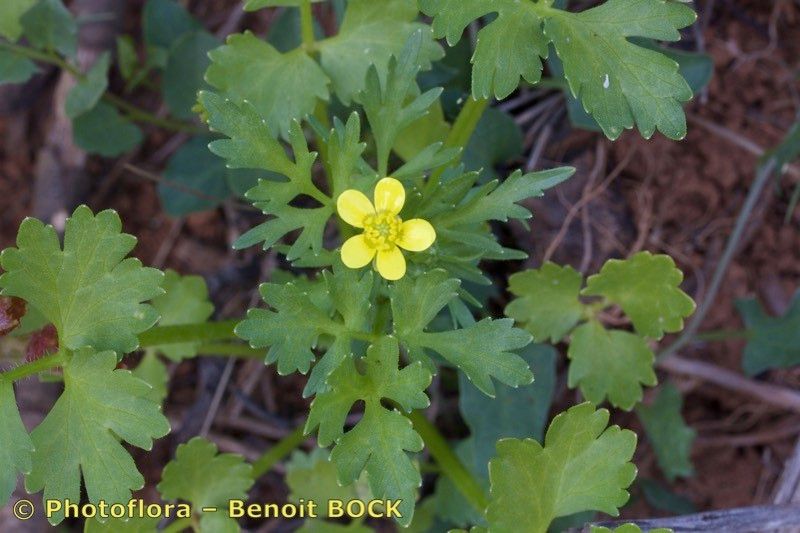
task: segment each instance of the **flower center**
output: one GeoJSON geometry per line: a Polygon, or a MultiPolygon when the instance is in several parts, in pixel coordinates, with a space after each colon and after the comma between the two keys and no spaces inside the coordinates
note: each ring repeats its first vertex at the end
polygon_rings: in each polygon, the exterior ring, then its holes
{"type": "Polygon", "coordinates": [[[368,245],[378,250],[387,251],[391,249],[395,244],[400,235],[402,220],[397,216],[385,211],[381,211],[374,215],[370,215],[365,218],[363,222],[364,226],[364,235],[368,245]]]}

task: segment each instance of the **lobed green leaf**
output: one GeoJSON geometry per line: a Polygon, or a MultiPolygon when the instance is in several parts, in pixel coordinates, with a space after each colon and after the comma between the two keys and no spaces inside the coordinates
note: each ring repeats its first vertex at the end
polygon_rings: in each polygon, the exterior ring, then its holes
{"type": "Polygon", "coordinates": [[[160,284],[164,275],[156,269],[143,267],[136,258],[125,258],[135,245],[137,238],[121,232],[121,221],[116,212],[109,210],[94,215],[87,206],[79,206],[67,221],[63,249],[53,227],[31,218],[24,220],[19,229],[16,248],[7,248],[0,256],[0,264],[6,271],[0,278],[0,286],[5,294],[23,298],[57,328],[60,348],[72,350],[90,346],[97,350],[113,350],[120,354],[131,352],[138,347],[137,334],[151,327],[159,316],[152,306],[141,303],[163,293],[160,284]]]}
{"type": "Polygon", "coordinates": [[[544,446],[531,439],[503,439],[497,443],[497,456],[490,462],[491,500],[487,513],[490,531],[523,531],[533,533],[545,533],[553,519],[586,510],[594,510],[617,516],[619,508],[627,502],[630,494],[625,490],[636,477],[636,467],[630,462],[636,446],[636,435],[628,430],[622,430],[617,426],[607,427],[609,412],[603,409],[595,411],[591,403],[587,402],[573,407],[555,417],[546,434],[544,446]]]}
{"type": "MultiPolygon", "coordinates": [[[[127,502],[131,497],[131,491],[138,490],[144,486],[144,479],[138,471],[132,458],[120,441],[126,442],[143,449],[151,449],[153,440],[166,435],[170,428],[158,405],[149,398],[150,386],[135,377],[128,370],[115,370],[118,356],[112,351],[96,352],[89,347],[77,351],[64,366],[64,391],[43,422],[32,431],[31,437],[35,450],[32,456],[32,469],[26,477],[26,488],[30,493],[44,489],[43,499],[81,501],[81,476],[88,499],[95,504],[102,500],[110,504],[127,502]]],[[[48,519],[55,525],[65,518],[61,510],[48,519]]]]}

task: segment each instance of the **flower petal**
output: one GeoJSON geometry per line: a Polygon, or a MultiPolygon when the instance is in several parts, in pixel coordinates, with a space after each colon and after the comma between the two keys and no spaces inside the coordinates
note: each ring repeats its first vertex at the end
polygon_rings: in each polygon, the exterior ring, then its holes
{"type": "Polygon", "coordinates": [[[402,253],[398,247],[394,246],[389,251],[379,251],[377,254],[377,259],[376,263],[377,269],[381,276],[388,280],[393,281],[398,280],[404,276],[406,271],[406,262],[402,253]]]}
{"type": "Polygon", "coordinates": [[[397,245],[407,250],[417,252],[425,250],[431,246],[437,237],[434,228],[428,221],[421,219],[412,219],[407,221],[403,222],[400,232],[400,236],[397,241],[397,245]]]}
{"type": "Polygon", "coordinates": [[[398,215],[402,209],[405,201],[405,191],[401,182],[391,177],[387,177],[380,180],[377,184],[374,191],[374,198],[375,208],[378,212],[383,211],[387,211],[393,215],[398,215]]]}
{"type": "Polygon", "coordinates": [[[367,244],[363,234],[349,238],[343,245],[341,251],[341,257],[343,262],[347,267],[355,269],[360,268],[368,264],[375,256],[376,250],[367,244]]]}
{"type": "Polygon", "coordinates": [[[358,228],[362,228],[364,218],[375,213],[375,210],[368,197],[361,192],[353,189],[348,189],[339,196],[337,202],[337,210],[341,218],[350,225],[358,228]]]}

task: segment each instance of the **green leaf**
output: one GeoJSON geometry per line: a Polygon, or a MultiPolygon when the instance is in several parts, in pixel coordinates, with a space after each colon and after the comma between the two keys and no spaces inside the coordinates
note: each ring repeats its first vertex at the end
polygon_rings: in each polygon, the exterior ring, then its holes
{"type": "Polygon", "coordinates": [[[761,306],[755,299],[741,300],[736,302],[737,309],[741,315],[748,331],[748,341],[744,351],[742,363],[743,369],[748,375],[753,376],[770,369],[792,367],[800,364],[800,290],[794,296],[791,304],[784,315],[779,317],[772,317],[766,314],[761,306]]]}
{"type": "Polygon", "coordinates": [[[318,440],[321,447],[336,442],[330,458],[337,466],[339,483],[344,484],[355,482],[366,469],[371,491],[375,498],[402,499],[399,510],[403,517],[398,520],[401,525],[409,525],[413,515],[416,489],[421,485],[420,472],[405,452],[419,452],[423,447],[422,440],[412,427],[411,422],[396,410],[384,408],[383,401],[394,402],[407,412],[419,408],[426,408],[430,403],[424,391],[431,382],[431,375],[419,361],[398,370],[399,350],[395,337],[383,337],[368,349],[366,358],[357,360],[350,356],[327,378],[330,389],[317,395],[312,403],[306,427],[306,433],[318,428],[318,440]],[[343,433],[344,421],[357,401],[364,401],[364,416],[349,432],[343,433]]]}
{"type": "Polygon", "coordinates": [[[324,271],[316,292],[306,284],[294,282],[279,284],[261,284],[260,291],[265,302],[273,309],[252,309],[248,311],[247,318],[237,326],[236,333],[256,348],[269,347],[266,357],[266,364],[277,363],[277,371],[283,375],[296,371],[306,374],[315,358],[312,348],[316,346],[321,335],[331,336],[334,340],[314,367],[303,395],[308,396],[324,390],[327,377],[353,353],[353,332],[362,332],[369,318],[370,296],[373,285],[373,272],[363,273],[337,265],[333,274],[324,271]]]}
{"type": "Polygon", "coordinates": [[[498,177],[494,166],[516,158],[522,154],[523,148],[523,137],[521,129],[509,114],[490,106],[483,113],[465,149],[462,160],[467,170],[481,171],[481,175],[492,178],[498,177]]]}
{"type": "Polygon", "coordinates": [[[286,482],[290,490],[287,500],[294,503],[313,502],[318,505],[318,515],[322,518],[327,518],[327,502],[331,500],[347,501],[352,500],[360,500],[366,503],[372,499],[365,474],[353,483],[343,486],[338,483],[336,465],[329,460],[329,451],[318,448],[309,454],[299,451],[293,453],[290,460],[286,465],[286,482]]]}
{"type": "Polygon", "coordinates": [[[542,64],[540,58],[547,55],[547,40],[541,32],[541,18],[528,3],[511,0],[497,0],[490,2],[479,0],[420,0],[420,8],[425,14],[434,17],[433,27],[436,38],[446,37],[450,46],[456,45],[469,22],[492,13],[497,13],[497,17],[480,30],[474,54],[470,60],[473,64],[472,93],[475,98],[488,98],[493,94],[499,99],[503,99],[515,90],[521,77],[534,85],[541,78],[542,64]]]}
{"type": "MultiPolygon", "coordinates": [[[[626,523],[612,529],[604,526],[598,526],[592,525],[590,531],[592,533],[643,533],[643,530],[639,526],[634,523],[626,523]]],[[[648,533],[672,533],[672,529],[666,528],[652,528],[645,530],[648,533]]]]}
{"type": "MultiPolygon", "coordinates": [[[[436,143],[443,143],[450,130],[450,125],[445,119],[441,101],[437,100],[431,105],[426,114],[411,123],[397,133],[393,149],[404,161],[410,161],[425,149],[436,143]]],[[[393,176],[398,177],[398,172],[394,171],[393,176]]]]}
{"type": "Polygon", "coordinates": [[[540,344],[531,344],[521,350],[520,355],[533,370],[536,377],[535,383],[520,387],[498,386],[495,398],[488,398],[460,374],[459,379],[459,405],[461,414],[470,430],[471,437],[475,442],[475,466],[481,465],[485,475],[486,466],[495,452],[495,444],[499,439],[508,437],[521,438],[529,437],[540,440],[546,423],[555,387],[555,374],[556,352],[552,346],[540,344]]]}
{"type": "Polygon", "coordinates": [[[642,385],[654,386],[658,382],[653,367],[655,356],[645,340],[639,336],[625,331],[607,330],[598,322],[593,320],[576,328],[572,334],[568,355],[570,362],[568,381],[570,388],[578,386],[585,397],[595,404],[599,404],[607,397],[611,404],[625,410],[630,410],[643,397],[642,385]]]}
{"type": "Polygon", "coordinates": [[[645,499],[653,508],[675,515],[691,514],[697,512],[697,509],[690,499],[674,492],[669,488],[651,479],[639,478],[637,482],[641,489],[645,499]]]}
{"type": "Polygon", "coordinates": [[[509,279],[509,291],[517,297],[505,309],[505,314],[519,323],[532,333],[536,341],[557,343],[573,329],[583,315],[584,306],[579,299],[582,282],[582,275],[570,266],[559,266],[548,261],[539,269],[514,273],[509,279]]]}
{"type": "MultiPolygon", "coordinates": [[[[292,120],[299,120],[314,112],[318,100],[329,101],[331,88],[346,105],[364,88],[365,76],[369,67],[374,64],[381,80],[385,79],[390,56],[398,55],[409,38],[417,29],[425,33],[419,60],[423,68],[429,68],[431,60],[441,58],[442,52],[426,25],[416,22],[417,12],[414,0],[385,0],[377,4],[369,0],[350,0],[339,34],[314,43],[314,50],[319,52],[319,64],[311,57],[310,52],[302,47],[283,53],[248,32],[229,36],[226,44],[210,53],[212,63],[206,73],[206,80],[225,96],[239,101],[244,100],[251,102],[268,123],[273,134],[285,135],[292,120]]],[[[254,10],[263,6],[259,2],[248,4],[254,10]]]]}
{"type": "Polygon", "coordinates": [[[637,46],[626,40],[632,36],[672,41],[680,40],[678,29],[691,25],[696,19],[696,15],[688,5],[678,2],[643,0],[610,0],[602,5],[577,14],[556,10],[544,23],[545,34],[553,43],[564,65],[565,76],[575,97],[580,97],[586,110],[596,119],[609,139],[616,139],[623,130],[636,126],[646,139],[657,129],[669,138],[682,139],[686,134],[686,121],[680,104],[692,98],[692,90],[678,72],[678,64],[660,53],[637,46]]]}
{"type": "Polygon", "coordinates": [[[68,93],[65,103],[65,111],[68,117],[73,119],[78,116],[92,109],[100,100],[108,85],[108,71],[111,59],[110,52],[104,52],[97,60],[88,72],[84,79],[80,80],[68,93]]]}
{"type": "Polygon", "coordinates": [[[552,42],[561,61],[573,96],[581,99],[583,106],[598,122],[607,136],[615,140],[624,129],[637,126],[644,137],[649,138],[657,129],[670,138],[680,139],[686,136],[686,125],[681,103],[692,98],[692,91],[679,72],[677,63],[663,54],[632,43],[629,39],[636,37],[673,41],[681,39],[677,30],[693,23],[697,16],[686,3],[660,0],[611,0],[580,13],[573,13],[553,8],[548,2],[519,2],[515,0],[500,0],[489,3],[478,0],[421,0],[421,10],[434,17],[434,32],[437,37],[446,36],[451,45],[458,41],[465,27],[472,21],[491,13],[497,13],[497,18],[480,30],[473,61],[472,93],[475,99],[492,95],[502,99],[516,89],[520,76],[533,84],[540,80],[542,65],[539,58],[548,56],[548,44],[552,42]]]}
{"type": "MultiPolygon", "coordinates": [[[[210,301],[205,280],[201,277],[192,275],[182,276],[172,270],[167,270],[161,286],[165,292],[152,300],[152,304],[161,317],[158,323],[162,326],[203,323],[213,314],[214,306],[210,301]]],[[[189,342],[150,347],[174,361],[178,361],[196,355],[198,343],[189,342]]]]}
{"type": "Polygon", "coordinates": [[[612,303],[619,305],[632,322],[637,332],[641,335],[655,339],[661,339],[665,332],[670,333],[680,331],[683,327],[683,319],[692,314],[695,308],[693,300],[679,288],[683,275],[670,256],[661,254],[657,255],[644,251],[636,254],[625,260],[612,259],[606,262],[599,273],[588,278],[587,285],[582,294],[589,296],[602,296],[612,303]]]}
{"type": "Polygon", "coordinates": [[[22,421],[18,410],[14,393],[13,383],[0,380],[0,424],[4,428],[0,434],[0,505],[5,505],[8,501],[16,486],[18,473],[28,474],[32,468],[31,455],[34,450],[34,446],[22,421]]]}
{"type": "Polygon", "coordinates": [[[0,5],[0,36],[4,37],[13,43],[17,41],[22,34],[23,30],[20,20],[23,14],[35,4],[37,0],[4,0],[0,5]]]}
{"type": "Polygon", "coordinates": [[[586,510],[594,510],[617,516],[619,508],[628,501],[629,493],[625,490],[636,477],[636,467],[630,462],[636,446],[636,434],[615,426],[607,427],[609,412],[603,409],[597,411],[587,402],[573,407],[555,417],[546,434],[544,447],[534,440],[503,439],[497,443],[497,457],[490,462],[491,501],[486,513],[491,531],[508,531],[545,532],[554,518],[586,510]]]}
{"type": "Polygon", "coordinates": [[[317,154],[308,150],[304,134],[299,124],[294,122],[289,135],[294,155],[294,162],[289,158],[280,142],[271,136],[268,127],[252,105],[246,103],[238,105],[214,93],[203,91],[200,95],[200,101],[209,114],[208,123],[212,130],[225,134],[230,139],[223,139],[212,142],[209,147],[213,153],[226,159],[229,168],[263,169],[286,176],[288,181],[262,181],[247,193],[247,197],[254,205],[272,218],[243,235],[234,245],[238,248],[244,248],[263,241],[264,250],[270,247],[292,230],[303,229],[286,254],[290,261],[308,254],[317,254],[321,251],[324,228],[333,211],[333,201],[318,189],[312,180],[311,168],[317,154]],[[323,205],[319,207],[301,208],[288,205],[299,195],[309,196],[323,205]]]}
{"type": "Polygon", "coordinates": [[[400,131],[426,114],[429,108],[441,93],[441,88],[432,89],[420,95],[409,98],[417,89],[416,78],[420,68],[419,61],[423,43],[423,31],[413,33],[397,59],[393,57],[389,60],[387,72],[383,84],[376,66],[368,70],[364,91],[355,97],[364,109],[372,129],[377,151],[378,171],[380,175],[387,175],[389,155],[400,131]]]}
{"type": "MultiPolygon", "coordinates": [[[[298,7],[302,5],[305,0],[247,0],[244,7],[244,11],[253,11],[268,7],[279,7],[283,6],[290,7],[298,7]]],[[[312,3],[321,2],[325,0],[309,0],[312,3]]]]}
{"type": "Polygon", "coordinates": [[[170,49],[162,81],[162,92],[165,102],[174,116],[187,120],[193,116],[192,108],[197,100],[197,94],[199,90],[206,87],[204,80],[204,74],[209,63],[208,52],[221,44],[216,37],[204,30],[200,29],[185,34],[174,42],[170,49]]]}
{"type": "Polygon", "coordinates": [[[668,480],[673,481],[677,476],[687,477],[693,475],[693,469],[690,456],[692,444],[696,435],[695,431],[687,425],[681,414],[682,400],[680,391],[668,382],[661,389],[651,405],[640,404],[635,410],[654,449],[659,466],[668,480]]]}
{"type": "MultiPolygon", "coordinates": [[[[556,351],[549,345],[529,345],[520,352],[520,356],[529,364],[536,378],[535,383],[516,388],[502,385],[497,387],[495,398],[488,398],[466,379],[463,374],[459,375],[459,405],[462,416],[470,430],[470,436],[457,446],[456,453],[465,465],[488,489],[489,485],[488,463],[495,454],[496,443],[499,439],[508,437],[541,439],[547,420],[555,385],[555,375],[556,351]]],[[[482,518],[446,476],[441,476],[437,481],[435,495],[437,515],[463,528],[467,524],[484,523],[482,518]]]]}
{"type": "Polygon", "coordinates": [[[103,523],[96,518],[87,519],[84,523],[83,533],[157,533],[161,518],[135,517],[126,520],[121,518],[109,518],[103,523]]]}
{"type": "Polygon", "coordinates": [[[151,391],[146,397],[158,405],[162,405],[168,394],[168,386],[169,378],[168,371],[166,367],[152,350],[146,350],[145,354],[140,362],[132,372],[133,375],[150,385],[151,391]]]}
{"type": "Polygon", "coordinates": [[[131,80],[139,67],[139,57],[136,48],[136,44],[132,37],[128,35],[117,36],[116,42],[117,56],[117,66],[122,77],[127,83],[131,80]]]}
{"type": "Polygon", "coordinates": [[[195,437],[187,443],[178,446],[175,458],[164,468],[161,481],[157,487],[163,498],[170,500],[182,500],[191,503],[195,516],[200,515],[200,531],[204,533],[215,533],[219,531],[238,530],[235,520],[228,517],[225,510],[230,500],[245,500],[249,489],[253,485],[252,468],[240,455],[226,453],[220,455],[216,445],[200,437],[195,437]],[[219,511],[205,514],[201,513],[204,507],[220,507],[219,511]]]}
{"type": "Polygon", "coordinates": [[[482,392],[494,397],[495,389],[492,378],[511,386],[526,385],[533,380],[528,364],[513,351],[528,345],[531,339],[529,334],[513,327],[513,321],[509,319],[494,320],[487,318],[464,329],[435,332],[424,331],[427,325],[447,303],[456,297],[460,282],[455,279],[449,279],[445,271],[437,269],[429,271],[415,279],[406,276],[396,283],[391,292],[391,303],[395,333],[408,350],[411,358],[431,364],[425,350],[436,352],[463,372],[482,392]]]}
{"type": "Polygon", "coordinates": [[[94,215],[87,206],[79,206],[67,221],[63,249],[60,245],[54,228],[36,219],[28,218],[21,224],[17,238],[17,248],[7,248],[0,256],[0,263],[6,271],[0,278],[0,286],[5,294],[23,298],[53,323],[59,333],[59,347],[74,350],[90,345],[96,350],[113,350],[121,354],[130,352],[138,347],[137,334],[151,327],[159,316],[151,306],[142,303],[162,293],[160,286],[163,275],[158,269],[142,267],[140,260],[126,257],[136,244],[136,238],[121,232],[121,222],[116,212],[107,210],[94,215]]]}
{"type": "Polygon", "coordinates": [[[10,51],[0,50],[0,85],[9,84],[24,83],[34,75],[38,70],[35,63],[20,55],[10,51]]]}
{"type": "Polygon", "coordinates": [[[174,0],[148,0],[142,12],[142,23],[144,40],[147,46],[168,49],[182,36],[191,31],[198,30],[201,26],[186,10],[180,3],[174,0]]]}
{"type": "Polygon", "coordinates": [[[89,111],[73,119],[73,132],[75,143],[86,151],[107,157],[114,157],[131,150],[142,142],[143,135],[140,129],[123,116],[112,106],[103,102],[98,102],[96,106],[89,111]]]}
{"type": "Polygon", "coordinates": [[[349,104],[355,95],[363,90],[365,77],[370,66],[374,65],[380,79],[384,81],[390,57],[398,57],[409,39],[415,32],[420,32],[420,51],[417,60],[423,70],[429,69],[432,61],[443,57],[443,51],[433,39],[431,30],[427,25],[416,22],[418,12],[415,0],[384,0],[377,2],[370,0],[350,0],[338,35],[316,43],[320,52],[320,64],[332,83],[335,93],[343,103],[349,104]]]}
{"type": "Polygon", "coordinates": [[[532,215],[528,209],[517,204],[523,200],[543,196],[544,191],[561,183],[573,175],[576,170],[572,167],[559,167],[559,168],[523,174],[521,170],[517,170],[502,181],[494,180],[481,186],[470,194],[465,196],[462,202],[438,214],[432,222],[437,229],[441,226],[449,228],[495,220],[505,222],[509,219],[529,219],[532,215]]]}
{"type": "Polygon", "coordinates": [[[96,518],[87,519],[83,524],[83,533],[158,533],[158,525],[161,521],[161,518],[134,517],[126,520],[121,518],[108,518],[105,523],[101,522],[96,518]]]}
{"type": "Polygon", "coordinates": [[[227,97],[252,103],[256,112],[266,119],[270,134],[286,134],[293,120],[300,119],[313,113],[317,100],[328,101],[328,78],[315,61],[300,47],[283,55],[269,44],[249,32],[227,36],[226,44],[208,53],[212,62],[206,73],[206,81],[227,97]]]}
{"type": "Polygon", "coordinates": [[[20,19],[24,34],[32,46],[49,51],[57,51],[68,57],[73,57],[77,50],[77,24],[71,13],[65,8],[61,0],[39,0],[36,4],[25,12],[20,19]]]}
{"type": "MultiPolygon", "coordinates": [[[[64,367],[64,391],[46,418],[30,435],[35,447],[32,470],[26,477],[26,488],[30,493],[44,489],[43,499],[70,500],[77,503],[81,498],[81,475],[84,481],[87,498],[95,504],[102,500],[110,504],[127,502],[131,497],[131,491],[144,487],[144,479],[120,440],[143,449],[151,449],[153,440],[167,434],[170,428],[158,405],[147,398],[151,387],[125,370],[115,370],[117,358],[114,352],[107,351],[96,353],[89,347],[76,352],[64,367]]],[[[48,519],[55,525],[65,517],[62,511],[48,519]]]]}
{"type": "Polygon", "coordinates": [[[158,183],[158,193],[164,210],[172,216],[183,216],[190,213],[212,209],[224,201],[231,193],[227,178],[230,173],[244,171],[227,169],[224,160],[210,152],[208,148],[209,138],[197,136],[191,139],[177,150],[170,158],[164,171],[164,177],[168,182],[158,183]],[[203,195],[189,193],[185,188],[203,195]],[[184,187],[178,188],[178,184],[184,187]]]}

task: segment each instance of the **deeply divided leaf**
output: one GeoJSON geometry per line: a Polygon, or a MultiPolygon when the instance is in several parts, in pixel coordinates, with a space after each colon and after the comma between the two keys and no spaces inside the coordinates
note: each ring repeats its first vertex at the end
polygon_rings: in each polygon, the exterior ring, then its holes
{"type": "Polygon", "coordinates": [[[464,372],[467,376],[481,391],[491,396],[495,393],[492,378],[511,386],[518,386],[530,383],[534,379],[527,363],[514,352],[530,343],[531,338],[529,334],[513,327],[513,321],[506,319],[495,320],[486,318],[466,328],[446,331],[426,331],[428,324],[445,305],[455,297],[460,282],[449,278],[443,270],[432,270],[413,280],[407,277],[396,284],[392,293],[392,309],[395,332],[413,359],[430,364],[429,351],[435,352],[464,372]]]}
{"type": "Polygon", "coordinates": [[[411,422],[398,411],[384,406],[388,401],[407,412],[429,406],[429,401],[425,391],[431,380],[431,373],[418,361],[399,370],[399,346],[395,337],[383,337],[368,348],[366,358],[348,357],[328,378],[329,389],[317,395],[312,404],[306,427],[306,433],[318,428],[318,440],[321,447],[336,442],[330,458],[337,466],[339,482],[345,485],[354,482],[366,471],[372,493],[376,498],[401,499],[399,523],[406,525],[411,521],[416,499],[415,493],[421,482],[420,472],[406,453],[421,451],[423,444],[422,440],[412,427],[411,422]],[[350,431],[344,432],[345,421],[355,403],[360,401],[364,402],[364,415],[350,431]]]}
{"type": "Polygon", "coordinates": [[[222,133],[229,138],[213,141],[209,146],[212,152],[226,159],[229,168],[256,169],[267,170],[287,177],[283,181],[262,180],[245,195],[249,200],[271,218],[242,236],[234,245],[239,249],[262,242],[265,249],[272,246],[288,233],[300,229],[300,233],[287,253],[287,259],[293,260],[308,254],[317,254],[321,251],[324,228],[333,211],[333,201],[312,182],[311,168],[317,156],[316,152],[309,152],[302,128],[294,121],[289,135],[295,160],[290,159],[280,142],[272,137],[266,122],[249,102],[238,104],[215,93],[201,91],[200,100],[208,114],[208,123],[212,130],[222,133]],[[301,208],[290,205],[294,199],[304,194],[317,202],[318,207],[301,208]]]}
{"type": "Polygon", "coordinates": [[[305,375],[316,358],[314,351],[320,337],[325,335],[332,339],[311,373],[304,395],[309,396],[325,389],[326,378],[353,353],[354,334],[362,333],[370,314],[370,295],[373,284],[373,276],[371,272],[364,274],[338,266],[333,274],[326,272],[317,282],[305,283],[263,284],[260,289],[262,297],[271,309],[253,309],[249,311],[246,319],[237,326],[236,333],[257,348],[269,348],[266,357],[266,364],[277,363],[277,370],[281,375],[297,371],[305,375]]]}

